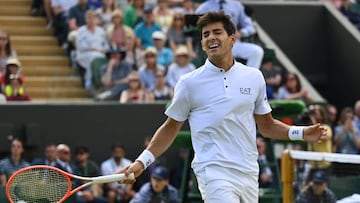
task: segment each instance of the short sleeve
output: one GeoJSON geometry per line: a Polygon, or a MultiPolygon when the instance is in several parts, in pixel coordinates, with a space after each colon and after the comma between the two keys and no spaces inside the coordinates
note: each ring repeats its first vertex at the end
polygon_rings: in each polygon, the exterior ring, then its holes
{"type": "MultiPolygon", "coordinates": [[[[259,92],[257,98],[255,102],[255,108],[254,113],[258,115],[263,115],[268,113],[271,112],[271,108],[268,101],[266,90],[266,84],[264,79],[262,75],[262,73],[259,81],[260,81],[260,83],[259,92]]],[[[262,72],[258,72],[260,73],[262,72]]]]}
{"type": "Polygon", "coordinates": [[[190,110],[190,102],[187,89],[186,86],[186,82],[187,81],[182,78],[176,83],[174,90],[174,96],[172,101],[170,105],[165,112],[165,113],[168,117],[172,118],[177,121],[184,121],[188,118],[190,110]]]}

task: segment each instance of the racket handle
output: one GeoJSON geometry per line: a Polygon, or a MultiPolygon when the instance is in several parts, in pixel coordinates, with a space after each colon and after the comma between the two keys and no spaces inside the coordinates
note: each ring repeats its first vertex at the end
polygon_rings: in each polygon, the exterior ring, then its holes
{"type": "Polygon", "coordinates": [[[135,179],[134,173],[130,173],[128,177],[125,176],[125,174],[118,174],[102,176],[96,177],[92,179],[93,183],[104,183],[115,182],[127,179],[135,179]]]}

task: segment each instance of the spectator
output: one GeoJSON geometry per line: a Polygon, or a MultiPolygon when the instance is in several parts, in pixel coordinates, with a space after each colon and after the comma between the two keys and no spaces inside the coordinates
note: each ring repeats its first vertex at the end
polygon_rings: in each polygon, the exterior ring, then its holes
{"type": "Polygon", "coordinates": [[[23,159],[24,148],[23,143],[20,139],[16,138],[12,140],[11,145],[11,152],[10,157],[0,160],[0,185],[5,186],[6,183],[9,179],[12,174],[18,170],[31,165],[28,162],[23,159]]]}
{"type": "Polygon", "coordinates": [[[195,70],[195,66],[191,63],[190,62],[190,57],[189,52],[186,46],[183,45],[178,47],[175,53],[175,62],[172,63],[169,67],[168,72],[166,76],[167,81],[170,86],[170,87],[175,88],[175,86],[177,82],[180,78],[181,76],[194,70],[195,70]]]}
{"type": "Polygon", "coordinates": [[[168,3],[168,4],[172,11],[176,13],[180,13],[185,15],[186,14],[194,14],[195,10],[192,0],[169,0],[168,3]]]}
{"type": "Polygon", "coordinates": [[[278,93],[278,98],[283,100],[286,99],[295,99],[302,100],[306,102],[310,102],[312,100],[310,96],[308,95],[308,91],[306,88],[302,87],[300,80],[297,74],[293,73],[289,73],[285,76],[285,80],[283,85],[279,88],[278,93]]]}
{"type": "MultiPolygon", "coordinates": [[[[85,177],[96,177],[101,175],[100,170],[100,169],[97,163],[89,159],[90,154],[88,148],[84,146],[80,146],[76,148],[75,149],[75,159],[76,165],[79,171],[79,175],[85,177]]],[[[95,203],[106,203],[108,202],[106,198],[102,196],[103,194],[102,188],[102,184],[94,184],[87,188],[83,189],[80,193],[78,193],[77,199],[77,203],[84,203],[88,202],[95,203]]]]}
{"type": "Polygon", "coordinates": [[[173,53],[171,49],[165,46],[166,41],[166,37],[164,33],[161,31],[155,31],[152,35],[152,37],[155,47],[157,51],[157,62],[163,66],[167,68],[173,61],[173,53]]]}
{"type": "Polygon", "coordinates": [[[122,11],[117,9],[112,14],[112,25],[107,28],[106,32],[108,41],[109,41],[112,48],[125,48],[126,42],[126,36],[130,34],[133,34],[133,29],[123,24],[123,15],[122,11]]]}
{"type": "Polygon", "coordinates": [[[25,92],[23,84],[23,80],[19,74],[11,74],[8,80],[6,81],[5,86],[5,92],[6,100],[9,101],[30,101],[31,99],[29,95],[25,92]]]}
{"type": "MultiPolygon", "coordinates": [[[[331,104],[328,104],[326,105],[328,121],[333,133],[335,133],[335,128],[337,124],[337,109],[335,105],[331,104]]],[[[334,141],[335,136],[333,136],[332,139],[332,152],[334,153],[336,152],[336,148],[335,139],[334,141]]]]}
{"type": "Polygon", "coordinates": [[[336,203],[336,197],[334,193],[331,189],[328,188],[328,177],[326,173],[322,171],[316,171],[312,177],[312,182],[300,193],[296,199],[295,203],[318,203],[322,202],[327,203],[336,203]]]}
{"type": "Polygon", "coordinates": [[[117,8],[121,10],[123,13],[125,10],[129,5],[129,0],[115,0],[115,2],[117,6],[117,8]]]}
{"type": "Polygon", "coordinates": [[[57,155],[56,145],[54,144],[49,144],[45,146],[44,156],[45,154],[44,158],[37,158],[33,160],[32,165],[43,165],[54,166],[56,165],[57,155]]]}
{"type": "Polygon", "coordinates": [[[143,20],[144,14],[144,12],[145,0],[130,0],[130,5],[125,9],[125,13],[124,24],[132,28],[135,28],[136,25],[143,20]]]}
{"type": "Polygon", "coordinates": [[[59,43],[63,48],[67,48],[67,42],[66,44],[68,32],[68,23],[67,23],[69,15],[70,8],[74,6],[78,3],[78,0],[51,0],[51,4],[52,12],[54,15],[54,31],[56,36],[57,36],[59,43]]]}
{"type": "MultiPolygon", "coordinates": [[[[101,171],[102,175],[111,175],[118,171],[118,170],[123,168],[131,164],[132,163],[129,159],[125,158],[125,150],[124,146],[118,144],[114,144],[112,147],[112,157],[102,162],[101,167],[101,171]]],[[[127,202],[134,196],[134,192],[132,189],[132,185],[120,184],[113,182],[114,183],[109,183],[105,184],[105,196],[109,199],[109,203],[120,202],[127,202]]]]}
{"type": "Polygon", "coordinates": [[[351,10],[351,1],[349,0],[343,0],[341,1],[341,5],[339,9],[339,10],[358,30],[360,30],[360,15],[357,13],[351,10]]]}
{"type": "Polygon", "coordinates": [[[264,53],[263,48],[253,43],[243,42],[239,39],[252,36],[256,31],[252,22],[251,18],[245,14],[245,10],[243,5],[240,1],[232,0],[226,0],[222,1],[216,0],[209,0],[204,2],[196,9],[195,13],[200,14],[204,14],[205,12],[223,10],[226,14],[230,15],[233,22],[236,28],[240,28],[235,34],[238,39],[233,45],[232,52],[235,58],[241,58],[247,60],[246,65],[251,67],[260,68],[261,63],[264,53]]]}
{"type": "Polygon", "coordinates": [[[270,89],[272,96],[268,94],[268,98],[271,99],[275,99],[278,91],[278,89],[281,85],[282,79],[282,70],[279,66],[275,65],[274,66],[275,55],[272,56],[264,57],[263,63],[260,69],[262,72],[264,76],[267,88],[271,88],[270,89]]]}
{"type": "Polygon", "coordinates": [[[106,53],[110,59],[109,63],[105,65],[102,69],[102,80],[101,78],[102,83],[106,90],[97,95],[97,99],[102,100],[112,100],[116,101],[120,98],[121,92],[127,88],[128,80],[128,76],[132,71],[132,67],[124,60],[126,53],[124,49],[113,49],[106,53]]]}
{"type": "Polygon", "coordinates": [[[158,166],[151,175],[151,182],[143,185],[140,190],[134,197],[130,202],[131,203],[145,203],[158,202],[175,203],[179,203],[180,201],[178,191],[176,188],[169,184],[169,174],[168,170],[164,167],[162,166],[158,166]]]}
{"type": "Polygon", "coordinates": [[[145,51],[145,62],[144,66],[140,67],[139,72],[140,77],[141,81],[146,89],[146,90],[151,91],[154,89],[156,81],[156,74],[157,70],[160,70],[165,71],[165,67],[160,64],[158,64],[157,59],[157,52],[155,48],[153,47],[148,47],[145,51]]]}
{"type": "Polygon", "coordinates": [[[354,114],[355,112],[354,119],[354,123],[357,128],[358,132],[360,132],[360,100],[358,100],[355,102],[354,109],[354,114]]]}
{"type": "Polygon", "coordinates": [[[152,12],[154,8],[146,6],[143,11],[144,13],[144,18],[142,22],[138,23],[135,27],[135,35],[137,39],[137,45],[143,49],[145,49],[150,46],[154,46],[154,44],[152,38],[152,34],[156,31],[160,31],[162,30],[161,26],[154,22],[154,17],[152,12]]]}
{"type": "Polygon", "coordinates": [[[153,96],[155,101],[162,101],[166,102],[171,100],[173,96],[173,89],[167,85],[165,78],[165,76],[164,71],[158,70],[156,74],[156,82],[154,90],[152,92],[153,96]]]}
{"type": "Polygon", "coordinates": [[[269,188],[273,187],[274,179],[272,170],[270,166],[269,167],[269,162],[266,154],[267,146],[265,140],[261,137],[257,137],[256,139],[256,143],[258,151],[258,159],[260,171],[259,172],[259,187],[262,188],[269,188]]]}
{"type": "Polygon", "coordinates": [[[4,74],[5,76],[7,61],[9,57],[15,57],[17,56],[16,51],[12,49],[11,44],[10,36],[5,32],[1,30],[0,31],[0,79],[4,74]]]}
{"type": "Polygon", "coordinates": [[[360,137],[359,132],[355,125],[353,121],[354,119],[354,113],[353,109],[349,107],[345,107],[341,112],[338,124],[335,128],[335,143],[337,147],[336,151],[337,153],[352,154],[358,154],[358,152],[360,148],[360,137]]]}
{"type": "Polygon", "coordinates": [[[143,66],[145,62],[144,55],[144,50],[143,50],[136,45],[136,39],[134,33],[127,33],[126,40],[125,48],[126,50],[126,56],[125,61],[131,65],[133,69],[134,70],[138,70],[139,67],[143,66]]]}
{"type": "Polygon", "coordinates": [[[128,89],[124,90],[121,94],[120,99],[120,103],[140,103],[153,101],[153,95],[145,89],[144,89],[138,73],[137,71],[134,71],[128,75],[128,89]]]}
{"type": "Polygon", "coordinates": [[[65,144],[58,144],[56,148],[57,154],[57,158],[55,166],[56,167],[62,170],[72,174],[78,175],[79,173],[78,169],[75,164],[71,162],[71,150],[69,146],[65,144]]]}
{"type": "Polygon", "coordinates": [[[76,46],[75,42],[76,42],[77,29],[86,24],[85,15],[85,13],[89,10],[89,6],[87,4],[87,0],[79,0],[79,2],[74,6],[70,8],[68,20],[68,25],[69,33],[67,37],[68,41],[70,44],[71,45],[67,48],[69,49],[68,51],[70,52],[77,47],[76,46]]]}
{"type": "Polygon", "coordinates": [[[97,19],[95,11],[89,10],[86,13],[86,24],[79,29],[76,41],[76,45],[77,49],[76,58],[77,63],[86,71],[84,77],[85,85],[84,85],[86,89],[92,89],[92,84],[91,77],[92,79],[91,66],[91,62],[96,58],[105,57],[105,53],[109,48],[108,42],[104,31],[101,27],[97,26],[97,19]]]}
{"type": "MultiPolygon", "coordinates": [[[[327,130],[327,136],[328,138],[325,142],[325,140],[320,143],[307,143],[307,150],[310,151],[319,152],[332,153],[332,147],[333,133],[331,128],[328,124],[327,115],[325,110],[323,106],[316,104],[315,105],[311,105],[308,107],[309,111],[309,115],[311,123],[308,124],[314,124],[319,123],[324,126],[327,130]]],[[[327,174],[329,175],[330,173],[331,162],[325,161],[310,161],[311,168],[308,180],[312,177],[313,173],[317,171],[323,171],[327,174]]]]}
{"type": "Polygon", "coordinates": [[[112,21],[113,12],[116,10],[116,4],[115,0],[104,0],[101,8],[96,9],[96,12],[99,18],[99,25],[105,30],[107,30],[109,26],[111,26],[113,22],[112,21]]]}
{"type": "Polygon", "coordinates": [[[193,39],[191,36],[187,36],[184,34],[185,24],[185,18],[183,14],[181,13],[175,13],[174,15],[174,19],[172,25],[169,29],[167,33],[167,36],[169,45],[173,52],[175,52],[179,45],[186,45],[190,53],[191,58],[194,58],[196,55],[193,48],[193,39]]]}
{"type": "Polygon", "coordinates": [[[166,34],[168,30],[172,24],[173,21],[174,11],[173,11],[169,8],[168,3],[169,0],[158,0],[157,2],[158,4],[154,9],[153,11],[154,19],[157,24],[161,26],[163,32],[166,34]]]}

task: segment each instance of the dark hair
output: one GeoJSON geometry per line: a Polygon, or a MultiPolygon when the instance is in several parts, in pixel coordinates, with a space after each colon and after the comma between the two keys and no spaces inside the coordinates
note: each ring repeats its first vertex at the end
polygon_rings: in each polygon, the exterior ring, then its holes
{"type": "Polygon", "coordinates": [[[88,153],[89,153],[89,148],[85,146],[79,146],[77,147],[76,147],[74,151],[75,151],[75,154],[88,153]]]}
{"type": "MultiPolygon", "coordinates": [[[[296,83],[295,92],[297,92],[301,91],[302,87],[301,82],[298,75],[295,73],[290,72],[288,73],[287,74],[285,78],[285,84],[286,84],[290,77],[294,77],[294,80],[295,78],[297,85],[296,83]]],[[[293,91],[286,86],[286,89],[290,91],[291,93],[295,93],[293,91]]]]}
{"type": "MultiPolygon", "coordinates": [[[[7,33],[1,30],[0,29],[0,33],[4,33],[7,37],[7,43],[5,48],[5,52],[6,56],[11,56],[12,54],[12,50],[11,46],[10,35],[7,33]]],[[[1,49],[0,52],[1,54],[1,49]]]]}
{"type": "Polygon", "coordinates": [[[224,13],[224,11],[220,11],[216,12],[209,12],[200,17],[197,22],[197,25],[200,31],[200,33],[202,33],[202,29],[209,24],[213,23],[220,22],[223,24],[224,28],[229,36],[235,33],[236,29],[234,24],[231,20],[230,16],[224,13]]]}
{"type": "Polygon", "coordinates": [[[113,152],[116,148],[120,148],[124,150],[125,152],[125,148],[124,145],[118,144],[113,144],[112,146],[112,150],[113,152]]]}

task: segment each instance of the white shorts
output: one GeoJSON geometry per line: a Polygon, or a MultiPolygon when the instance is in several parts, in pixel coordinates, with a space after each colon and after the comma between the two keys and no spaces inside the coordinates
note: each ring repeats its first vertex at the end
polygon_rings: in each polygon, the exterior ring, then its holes
{"type": "Polygon", "coordinates": [[[250,175],[242,173],[233,169],[224,168],[220,166],[214,165],[210,165],[201,170],[195,174],[197,178],[198,184],[199,189],[202,197],[205,203],[217,203],[221,202],[226,203],[258,203],[258,196],[259,192],[258,185],[258,176],[250,175]]]}

